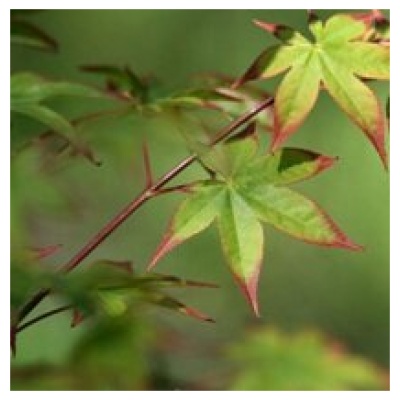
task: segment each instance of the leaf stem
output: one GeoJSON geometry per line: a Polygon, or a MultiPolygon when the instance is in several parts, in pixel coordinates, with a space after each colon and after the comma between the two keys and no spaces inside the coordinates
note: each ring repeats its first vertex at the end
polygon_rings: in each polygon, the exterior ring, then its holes
{"type": "Polygon", "coordinates": [[[73,305],[66,305],[54,309],[44,313],[20,325],[15,331],[15,333],[18,333],[22,331],[30,326],[39,322],[42,320],[65,311],[69,310],[73,308],[73,305]]]}
{"type": "MultiPolygon", "coordinates": [[[[191,155],[182,161],[149,187],[145,189],[124,208],[102,228],[64,265],[61,267],[61,271],[68,272],[74,269],[87,257],[110,235],[140,207],[150,199],[162,193],[162,188],[193,163],[197,159],[197,155],[191,155]]],[[[275,98],[271,97],[258,104],[250,111],[230,123],[220,130],[210,144],[212,146],[228,138],[237,129],[248,122],[254,117],[273,104],[275,98]]],[[[43,289],[38,292],[23,306],[19,312],[17,325],[50,293],[50,289],[43,289]]],[[[20,326],[17,330],[17,333],[22,326],[26,325],[27,323],[20,326]]]]}

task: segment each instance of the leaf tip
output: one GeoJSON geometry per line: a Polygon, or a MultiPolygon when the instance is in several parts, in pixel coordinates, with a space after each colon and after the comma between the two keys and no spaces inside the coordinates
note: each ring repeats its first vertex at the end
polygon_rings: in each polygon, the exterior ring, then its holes
{"type": "Polygon", "coordinates": [[[368,133],[368,138],[369,138],[377,153],[382,162],[383,166],[386,171],[388,171],[389,167],[388,162],[388,157],[385,146],[385,137],[383,123],[382,123],[377,135],[369,135],[368,133]]]}
{"type": "Polygon", "coordinates": [[[270,143],[268,151],[269,152],[273,153],[277,151],[282,146],[285,141],[287,137],[287,135],[275,131],[272,137],[271,143],[270,143]]]}
{"type": "Polygon", "coordinates": [[[186,315],[205,322],[215,323],[216,321],[212,318],[205,314],[204,314],[197,310],[191,307],[183,306],[185,307],[181,307],[180,311],[184,314],[186,314],[186,315]]]}
{"type": "Polygon", "coordinates": [[[232,90],[236,90],[245,83],[245,76],[243,76],[239,78],[232,83],[230,87],[232,90]]]}
{"type": "Polygon", "coordinates": [[[164,238],[156,250],[151,260],[146,268],[147,273],[148,272],[153,269],[160,259],[167,253],[179,244],[180,242],[178,239],[174,238],[172,234],[168,233],[164,238]]]}
{"type": "Polygon", "coordinates": [[[242,292],[245,296],[253,311],[256,317],[260,318],[260,314],[258,300],[258,282],[260,270],[260,267],[258,266],[251,277],[247,279],[244,279],[236,274],[234,274],[235,279],[239,285],[242,292]]]}
{"type": "Polygon", "coordinates": [[[62,247],[62,244],[55,244],[57,245],[52,245],[44,247],[37,248],[33,248],[34,257],[39,260],[50,256],[54,254],[59,251],[62,247]]]}
{"type": "Polygon", "coordinates": [[[344,236],[336,239],[333,243],[334,246],[337,247],[353,251],[364,251],[365,247],[361,245],[359,245],[348,238],[344,236]]]}
{"type": "Polygon", "coordinates": [[[253,22],[256,26],[272,34],[275,34],[279,28],[279,25],[271,23],[269,23],[255,19],[254,18],[253,22]]]}
{"type": "Polygon", "coordinates": [[[74,328],[82,323],[85,318],[85,316],[79,310],[75,309],[73,310],[73,314],[70,326],[72,327],[70,328],[74,328]]]}
{"type": "Polygon", "coordinates": [[[317,167],[315,173],[316,174],[317,174],[331,167],[339,161],[339,157],[333,157],[322,155],[318,158],[317,167]]]}

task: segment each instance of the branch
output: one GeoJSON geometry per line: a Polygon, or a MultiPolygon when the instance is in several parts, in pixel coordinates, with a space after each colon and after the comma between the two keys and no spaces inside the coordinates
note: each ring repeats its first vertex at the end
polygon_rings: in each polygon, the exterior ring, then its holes
{"type": "MultiPolygon", "coordinates": [[[[197,155],[191,155],[182,161],[175,167],[161,177],[158,181],[147,187],[101,229],[64,265],[59,269],[64,272],[68,272],[74,269],[89,255],[132,214],[147,201],[161,193],[163,188],[167,184],[197,160],[197,155]]],[[[254,117],[274,103],[274,98],[271,97],[257,105],[254,109],[241,116],[220,130],[212,141],[211,146],[221,142],[226,139],[237,129],[248,122],[254,117]]],[[[17,325],[22,322],[29,313],[50,293],[50,289],[42,289],[31,298],[19,311],[17,325]]]]}

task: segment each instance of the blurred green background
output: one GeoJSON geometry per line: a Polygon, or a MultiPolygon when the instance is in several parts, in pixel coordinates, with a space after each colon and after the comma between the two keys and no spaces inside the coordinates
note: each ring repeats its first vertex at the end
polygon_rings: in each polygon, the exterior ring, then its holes
{"type": "MultiPolygon", "coordinates": [[[[321,93],[317,105],[298,133],[289,140],[289,144],[340,157],[340,162],[331,170],[311,181],[298,185],[297,189],[315,199],[335,220],[354,241],[365,246],[365,252],[359,253],[317,247],[293,240],[267,226],[265,256],[259,291],[262,318],[256,319],[235,285],[224,262],[214,226],[173,251],[157,267],[159,272],[219,283],[220,289],[181,290],[177,296],[185,302],[206,312],[217,320],[217,324],[206,324],[166,311],[147,308],[140,312],[143,324],[158,339],[143,360],[151,366],[163,367],[163,374],[179,382],[191,382],[195,377],[206,376],[211,387],[221,388],[224,381],[216,379],[230,366],[223,352],[224,347],[243,338],[248,329],[258,326],[274,326],[287,332],[315,329],[342,343],[349,352],[365,356],[385,368],[389,368],[389,179],[372,147],[360,131],[337,108],[326,94],[321,93]],[[165,350],[160,342],[170,343],[165,350]],[[171,350],[174,342],[178,350],[171,350]]],[[[287,24],[306,32],[306,12],[302,10],[53,10],[34,14],[29,18],[59,42],[60,54],[48,54],[20,47],[11,48],[12,72],[31,70],[49,77],[96,84],[99,79],[79,71],[77,66],[84,64],[106,64],[129,65],[140,74],[155,75],[171,87],[184,87],[193,74],[215,71],[238,76],[273,39],[252,24],[254,18],[287,24]]],[[[38,246],[63,243],[63,249],[48,261],[55,266],[63,262],[142,188],[143,176],[140,148],[145,137],[148,142],[155,172],[158,176],[176,164],[188,153],[171,124],[161,119],[146,120],[132,117],[122,120],[107,119],[89,126],[81,133],[104,164],[98,169],[81,158],[56,160],[47,174],[39,171],[35,149],[24,150],[12,162],[12,204],[23,204],[24,214],[17,217],[24,221],[30,242],[38,246]]],[[[138,271],[143,271],[182,195],[174,194],[151,201],[91,255],[88,261],[105,258],[132,260],[138,271]]],[[[46,365],[61,366],[70,359],[75,345],[90,328],[90,323],[69,330],[69,315],[60,315],[26,330],[19,338],[18,356],[12,360],[12,366],[46,365]]],[[[73,117],[105,106],[91,101],[62,99],[52,103],[64,114],[73,117]]],[[[39,132],[42,127],[22,119],[15,122],[14,130],[21,132],[39,132]]],[[[388,84],[372,84],[383,102],[388,94],[388,84]]],[[[198,177],[199,169],[194,166],[182,176],[181,181],[198,177]]],[[[273,90],[279,79],[259,86],[273,90]]],[[[323,18],[334,12],[326,10],[317,13],[323,18]]],[[[136,355],[122,352],[128,358],[136,355]]]]}

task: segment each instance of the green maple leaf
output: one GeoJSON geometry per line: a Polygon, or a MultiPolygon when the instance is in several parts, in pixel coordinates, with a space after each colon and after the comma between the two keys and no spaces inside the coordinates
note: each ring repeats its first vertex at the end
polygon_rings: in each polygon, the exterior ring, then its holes
{"type": "Polygon", "coordinates": [[[143,276],[139,276],[133,272],[131,263],[126,261],[99,260],[76,275],[72,274],[67,276],[56,274],[51,277],[51,285],[53,292],[64,297],[74,308],[72,326],[76,326],[88,316],[99,312],[111,316],[121,315],[133,308],[137,309],[138,302],[142,304],[147,303],[172,310],[179,313],[208,322],[215,322],[212,318],[192,307],[186,305],[163,291],[164,288],[175,287],[179,288],[192,287],[215,288],[214,284],[184,279],[168,275],[156,274],[147,274],[143,276]]]}
{"type": "Polygon", "coordinates": [[[321,245],[346,248],[356,250],[360,247],[351,242],[333,221],[311,200],[284,186],[312,177],[332,165],[335,159],[302,149],[284,148],[272,154],[267,154],[257,157],[258,143],[253,137],[246,137],[218,146],[202,157],[202,162],[217,173],[218,178],[202,181],[192,186],[190,195],[181,205],[173,218],[161,243],[155,253],[149,265],[149,270],[168,252],[184,241],[207,228],[213,221],[217,221],[223,252],[233,275],[255,311],[258,315],[257,286],[263,256],[264,238],[261,222],[265,222],[288,234],[304,241],[321,245]]]}
{"type": "Polygon", "coordinates": [[[322,84],[342,110],[362,129],[376,149],[384,164],[388,164],[385,146],[385,123],[381,104],[373,92],[360,78],[386,80],[390,79],[390,52],[387,44],[366,41],[365,38],[369,31],[370,24],[354,15],[339,14],[328,19],[324,24],[316,18],[311,18],[309,26],[315,41],[310,41],[296,31],[285,26],[256,21],[257,25],[277,37],[282,43],[268,48],[258,57],[243,76],[236,82],[235,87],[254,79],[268,78],[287,72],[276,92],[274,116],[274,136],[271,147],[274,151],[298,128],[315,104],[322,84]]]}
{"type": "Polygon", "coordinates": [[[273,328],[266,328],[248,333],[240,342],[232,343],[228,348],[228,357],[237,368],[237,372],[229,389],[234,390],[354,390],[387,390],[387,382],[384,371],[366,358],[345,352],[344,346],[339,342],[334,342],[318,332],[312,331],[302,331],[289,334],[273,328]]]}
{"type": "Polygon", "coordinates": [[[60,114],[48,107],[45,102],[52,98],[66,96],[77,97],[100,98],[105,98],[105,95],[96,89],[81,84],[59,81],[57,82],[48,80],[38,75],[27,72],[16,73],[11,76],[10,95],[11,111],[15,113],[23,115],[35,120],[61,135],[77,152],[82,154],[92,161],[94,161],[90,150],[80,143],[77,137],[76,130],[69,120],[60,114]]]}

